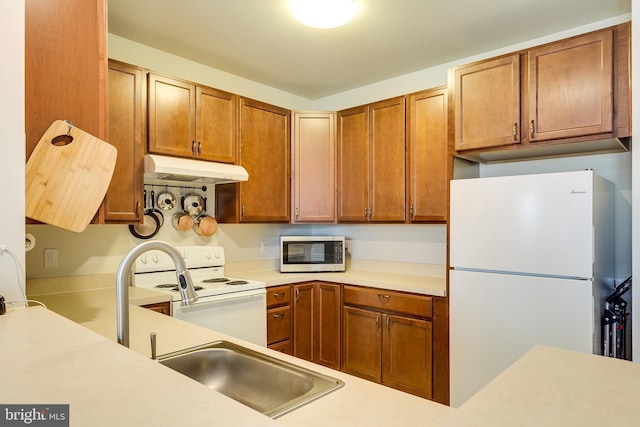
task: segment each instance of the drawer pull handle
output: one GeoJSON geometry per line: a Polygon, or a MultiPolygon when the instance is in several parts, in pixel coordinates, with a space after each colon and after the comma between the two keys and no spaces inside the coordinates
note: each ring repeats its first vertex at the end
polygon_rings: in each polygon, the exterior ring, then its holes
{"type": "Polygon", "coordinates": [[[381,299],[389,300],[390,299],[390,295],[386,294],[378,294],[378,297],[381,299]]]}
{"type": "Polygon", "coordinates": [[[532,140],[535,136],[535,120],[531,120],[530,125],[530,137],[532,140]]]}
{"type": "Polygon", "coordinates": [[[284,313],[277,313],[273,314],[273,317],[277,319],[279,318],[283,318],[284,317],[284,313]]]}
{"type": "Polygon", "coordinates": [[[277,293],[273,293],[273,296],[277,298],[283,297],[285,294],[285,292],[275,292],[277,293]]]}

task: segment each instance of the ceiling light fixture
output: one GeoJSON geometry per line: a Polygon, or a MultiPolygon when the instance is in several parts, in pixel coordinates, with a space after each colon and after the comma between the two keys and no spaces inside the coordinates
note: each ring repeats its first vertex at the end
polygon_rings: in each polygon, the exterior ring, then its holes
{"type": "Polygon", "coordinates": [[[358,7],[356,0],[292,0],[292,5],[293,13],[297,20],[306,25],[314,28],[327,29],[338,27],[348,23],[356,14],[358,7]]]}

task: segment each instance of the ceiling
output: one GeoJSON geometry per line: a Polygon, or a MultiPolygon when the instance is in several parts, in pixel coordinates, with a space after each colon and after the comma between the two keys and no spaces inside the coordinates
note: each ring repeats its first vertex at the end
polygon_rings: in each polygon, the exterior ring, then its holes
{"type": "Polygon", "coordinates": [[[360,0],[360,11],[353,21],[343,27],[327,30],[309,28],[295,21],[288,6],[290,0],[109,0],[109,32],[175,55],[312,100],[419,70],[631,12],[631,0],[360,0]]]}

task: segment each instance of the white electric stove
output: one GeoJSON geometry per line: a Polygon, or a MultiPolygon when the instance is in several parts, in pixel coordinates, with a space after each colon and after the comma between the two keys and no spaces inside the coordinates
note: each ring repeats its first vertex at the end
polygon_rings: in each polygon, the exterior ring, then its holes
{"type": "Polygon", "coordinates": [[[136,286],[170,294],[172,298],[172,306],[171,315],[182,320],[261,345],[266,346],[266,286],[265,282],[227,277],[224,272],[225,257],[223,248],[216,246],[176,246],[184,258],[199,299],[193,306],[182,306],[180,295],[177,289],[177,281],[174,264],[169,255],[161,251],[151,250],[141,255],[136,261],[133,285],[136,286]]]}

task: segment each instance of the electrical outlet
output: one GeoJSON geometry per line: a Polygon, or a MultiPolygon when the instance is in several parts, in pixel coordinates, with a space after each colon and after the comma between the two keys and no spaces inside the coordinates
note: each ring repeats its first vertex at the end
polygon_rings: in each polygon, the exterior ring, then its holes
{"type": "Polygon", "coordinates": [[[262,240],[261,243],[261,255],[266,255],[268,251],[268,241],[266,240],[262,240]]]}
{"type": "Polygon", "coordinates": [[[44,250],[44,266],[47,267],[58,267],[58,249],[56,248],[47,248],[45,249],[44,250]]]}

